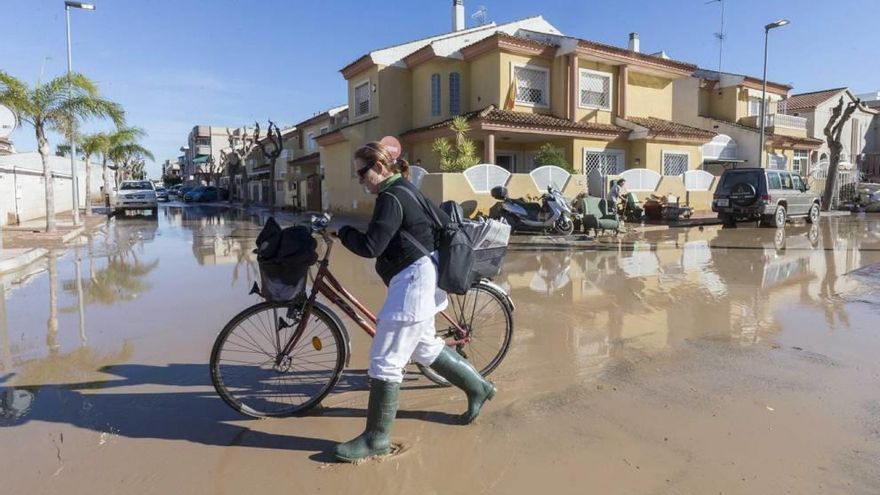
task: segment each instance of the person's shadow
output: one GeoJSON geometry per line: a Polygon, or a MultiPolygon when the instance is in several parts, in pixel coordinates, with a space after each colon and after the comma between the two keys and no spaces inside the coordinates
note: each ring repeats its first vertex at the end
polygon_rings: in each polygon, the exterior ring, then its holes
{"type": "MultiPolygon", "coordinates": [[[[43,384],[14,387],[6,385],[12,374],[0,377],[0,427],[14,427],[33,420],[67,424],[100,432],[132,438],[149,438],[188,441],[207,445],[249,447],[314,452],[312,459],[323,462],[332,460],[329,454],[336,441],[305,436],[272,434],[249,428],[240,422],[251,418],[238,413],[223,402],[213,389],[207,364],[171,364],[163,366],[125,364],[102,367],[99,371],[119,378],[70,384],[43,384]],[[173,387],[174,391],[142,392],[144,386],[151,389],[173,387]]],[[[440,412],[411,410],[398,410],[397,418],[418,419],[456,425],[456,416],[440,412]]],[[[364,370],[346,371],[334,391],[367,390],[367,379],[364,370]]],[[[366,410],[357,408],[319,407],[299,416],[366,417],[366,410]]],[[[404,388],[423,388],[423,383],[413,386],[405,384],[404,388]]]]}

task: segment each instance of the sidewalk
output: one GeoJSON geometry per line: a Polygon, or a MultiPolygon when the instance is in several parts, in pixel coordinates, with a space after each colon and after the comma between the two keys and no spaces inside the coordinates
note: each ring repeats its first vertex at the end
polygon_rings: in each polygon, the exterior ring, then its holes
{"type": "Polygon", "coordinates": [[[48,253],[48,249],[38,248],[31,248],[29,249],[0,249],[0,274],[16,271],[30,264],[44,256],[48,253]]]}
{"type": "Polygon", "coordinates": [[[56,231],[50,234],[45,232],[45,218],[30,220],[18,225],[9,225],[2,227],[2,247],[4,251],[8,250],[35,249],[58,249],[66,247],[67,243],[75,239],[85,232],[91,232],[98,229],[106,223],[107,219],[105,215],[94,214],[89,217],[81,215],[81,224],[78,228],[72,225],[72,216],[69,211],[56,216],[56,231]]]}

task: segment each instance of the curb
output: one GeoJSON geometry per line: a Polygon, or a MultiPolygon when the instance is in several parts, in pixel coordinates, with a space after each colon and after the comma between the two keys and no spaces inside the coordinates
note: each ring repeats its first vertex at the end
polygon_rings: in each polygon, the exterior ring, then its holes
{"type": "Polygon", "coordinates": [[[0,273],[3,273],[15,271],[24,267],[44,256],[49,252],[45,249],[41,248],[32,248],[19,255],[12,258],[0,261],[0,273]]]}

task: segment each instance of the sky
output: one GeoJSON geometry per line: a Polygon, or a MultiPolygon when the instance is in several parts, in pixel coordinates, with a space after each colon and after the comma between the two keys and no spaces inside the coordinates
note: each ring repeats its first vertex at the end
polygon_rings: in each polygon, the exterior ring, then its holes
{"type": "MultiPolygon", "coordinates": [[[[346,103],[346,84],[338,70],[371,50],[450,31],[452,0],[199,0],[94,0],[96,11],[71,10],[73,68],[99,83],[102,95],[123,105],[128,123],[148,131],[143,144],[155,154],[156,162],[147,165],[148,175],[158,177],[162,160],[176,158],[193,125],[239,126],[270,118],[283,126],[294,124],[322,110],[346,103]]],[[[770,32],[768,79],[793,85],[795,93],[847,86],[857,93],[880,90],[880,67],[871,29],[858,19],[880,20],[880,0],[725,0],[722,70],[762,77],[764,24],[787,17],[792,24],[770,32]]],[[[465,0],[467,27],[476,25],[470,14],[485,5],[488,20],[501,23],[540,14],[566,35],[626,47],[629,32],[639,32],[642,52],[664,51],[673,58],[715,70],[719,61],[720,3],[702,0],[465,0]]],[[[67,68],[64,0],[0,0],[0,68],[31,84],[64,74],[67,68]]],[[[36,149],[33,128],[23,127],[11,136],[19,152],[36,149]]],[[[108,123],[93,122],[84,127],[87,132],[109,128],[108,123]]],[[[51,148],[63,141],[57,136],[51,136],[51,148]]]]}

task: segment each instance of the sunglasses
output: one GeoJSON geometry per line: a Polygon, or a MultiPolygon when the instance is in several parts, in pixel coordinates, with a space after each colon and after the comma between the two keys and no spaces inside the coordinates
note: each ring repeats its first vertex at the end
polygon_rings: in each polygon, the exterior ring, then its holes
{"type": "Polygon", "coordinates": [[[357,174],[360,179],[362,180],[370,169],[374,166],[374,163],[370,163],[357,170],[357,174]]]}

